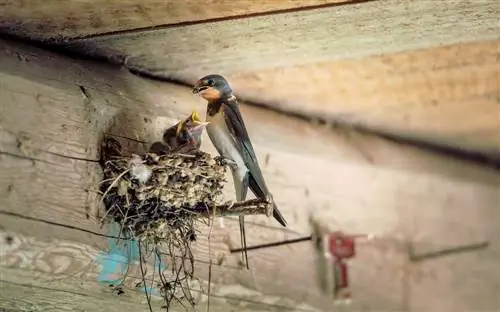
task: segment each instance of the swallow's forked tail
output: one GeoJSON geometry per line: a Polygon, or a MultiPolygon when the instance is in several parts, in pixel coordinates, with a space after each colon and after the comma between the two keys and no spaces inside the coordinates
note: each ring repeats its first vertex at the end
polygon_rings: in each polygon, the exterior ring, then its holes
{"type": "Polygon", "coordinates": [[[244,249],[242,253],[242,258],[243,262],[247,269],[249,269],[248,255],[247,252],[246,247],[247,249],[246,237],[244,221],[244,216],[239,216],[240,235],[241,243],[242,248],[244,249]]]}
{"type": "Polygon", "coordinates": [[[273,217],[284,227],[288,226],[286,221],[280,212],[277,208],[277,207],[275,203],[273,203],[273,217]]]}
{"type": "Polygon", "coordinates": [[[267,198],[272,202],[273,206],[273,217],[284,227],[288,226],[287,225],[287,223],[285,219],[281,213],[278,209],[276,204],[271,194],[269,193],[268,192],[267,198]]]}

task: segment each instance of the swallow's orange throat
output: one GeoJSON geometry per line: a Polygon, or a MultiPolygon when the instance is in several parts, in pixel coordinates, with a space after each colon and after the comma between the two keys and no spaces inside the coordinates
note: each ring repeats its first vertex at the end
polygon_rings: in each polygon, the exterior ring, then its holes
{"type": "Polygon", "coordinates": [[[200,96],[206,100],[210,102],[216,101],[220,99],[221,97],[221,92],[217,90],[218,89],[211,87],[209,87],[204,90],[200,92],[199,93],[200,96]]]}

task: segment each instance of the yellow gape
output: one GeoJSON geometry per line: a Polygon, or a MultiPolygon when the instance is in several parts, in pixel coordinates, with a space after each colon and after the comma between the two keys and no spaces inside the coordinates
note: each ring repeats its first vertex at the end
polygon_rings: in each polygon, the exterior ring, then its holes
{"type": "Polygon", "coordinates": [[[191,115],[191,119],[193,122],[197,122],[201,121],[198,115],[197,111],[193,111],[191,115]]]}
{"type": "Polygon", "coordinates": [[[179,122],[176,129],[176,135],[180,135],[179,134],[182,128],[184,121],[183,120],[179,121],[179,122]]]}

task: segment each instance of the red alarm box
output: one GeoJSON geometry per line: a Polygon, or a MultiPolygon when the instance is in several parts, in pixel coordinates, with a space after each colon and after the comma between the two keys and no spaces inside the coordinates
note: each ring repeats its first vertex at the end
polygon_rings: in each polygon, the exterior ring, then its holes
{"type": "Polygon", "coordinates": [[[355,237],[351,236],[346,236],[339,232],[334,232],[329,235],[329,250],[332,257],[340,259],[346,259],[355,256],[355,237]]]}

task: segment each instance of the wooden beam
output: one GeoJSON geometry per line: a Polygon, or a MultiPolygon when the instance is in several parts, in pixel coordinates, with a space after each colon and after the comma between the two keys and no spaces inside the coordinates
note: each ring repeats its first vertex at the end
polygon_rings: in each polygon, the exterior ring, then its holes
{"type": "Polygon", "coordinates": [[[234,87],[243,98],[263,103],[280,110],[337,123],[359,125],[369,129],[408,138],[480,152],[500,157],[500,78],[500,65],[497,61],[500,49],[500,39],[496,40],[464,43],[353,60],[344,60],[275,68],[240,74],[229,75],[234,87]]]}
{"type": "MultiPolygon", "coordinates": [[[[92,283],[85,285],[89,290],[81,290],[81,281],[52,281],[50,275],[40,274],[45,278],[42,280],[37,280],[34,284],[32,277],[28,275],[30,272],[2,268],[3,272],[2,289],[0,306],[3,311],[17,311],[24,309],[28,309],[31,311],[43,312],[56,311],[62,307],[84,311],[98,311],[105,306],[107,311],[130,311],[149,312],[149,308],[146,304],[142,304],[139,300],[136,301],[109,293],[102,293],[104,286],[97,286],[92,283]],[[68,289],[75,289],[75,291],[68,291],[68,289]],[[48,287],[44,284],[52,284],[48,287]]],[[[155,311],[159,311],[159,304],[154,305],[155,311]]],[[[137,299],[138,295],[131,297],[137,299]]]]}
{"type": "MultiPolygon", "coordinates": [[[[137,284],[143,280],[139,266],[135,263],[130,265],[121,288],[124,293],[120,295],[105,283],[96,283],[101,270],[101,265],[96,259],[103,256],[103,251],[88,245],[53,238],[46,240],[10,232],[0,231],[0,236],[3,246],[0,256],[0,268],[2,272],[0,279],[0,309],[12,309],[16,311],[29,308],[33,311],[54,311],[63,307],[70,307],[75,310],[98,311],[105,305],[107,311],[149,311],[146,297],[137,284]]],[[[313,311],[305,305],[293,307],[293,302],[286,302],[254,291],[251,295],[241,287],[226,285],[215,289],[211,292],[210,307],[211,311],[233,311],[237,309],[241,311],[260,311],[271,308],[285,308],[290,311],[313,311]],[[232,286],[233,290],[228,296],[227,292],[232,286]]],[[[208,302],[206,282],[202,280],[202,289],[193,282],[192,291],[199,311],[206,311],[208,302]]],[[[154,311],[161,311],[162,299],[154,295],[151,301],[154,311]]],[[[148,272],[145,278],[149,286],[154,280],[153,267],[142,268],[148,272]]],[[[175,312],[184,310],[178,303],[171,306],[175,312]]]]}
{"type": "MultiPolygon", "coordinates": [[[[136,291],[126,289],[123,296],[118,297],[107,284],[98,284],[96,276],[98,272],[95,257],[99,251],[91,247],[71,242],[54,239],[47,241],[2,231],[0,235],[4,247],[0,256],[0,261],[2,273],[0,279],[1,288],[0,297],[0,309],[12,309],[16,311],[29,308],[34,311],[54,311],[63,307],[68,307],[90,311],[96,311],[105,304],[108,311],[149,311],[147,304],[143,303],[145,296],[136,291]],[[5,243],[8,236],[9,244],[5,243]]],[[[155,308],[159,308],[160,303],[156,299],[153,303],[155,308]]]]}
{"type": "Polygon", "coordinates": [[[334,122],[354,124],[397,135],[496,155],[500,154],[500,117],[499,92],[500,66],[497,61],[500,42],[498,28],[498,0],[466,1],[410,1],[389,0],[284,14],[142,32],[78,41],[78,49],[103,56],[126,59],[127,66],[156,75],[192,84],[200,77],[209,73],[221,73],[229,78],[239,97],[281,110],[334,122]]]}
{"type": "Polygon", "coordinates": [[[252,73],[272,68],[387,54],[474,41],[499,39],[496,10],[498,2],[493,0],[468,1],[458,0],[434,2],[387,0],[283,14],[176,27],[83,39],[77,42],[88,42],[91,47],[105,48],[128,57],[127,63],[152,70],[156,73],[193,82],[202,75],[212,72],[219,72],[224,75],[246,72],[252,73]]]}
{"type": "Polygon", "coordinates": [[[240,18],[250,15],[276,13],[289,10],[300,10],[331,5],[335,5],[358,1],[346,0],[304,0],[286,1],[248,0],[230,1],[226,0],[218,1],[213,0],[205,1],[201,5],[199,1],[189,0],[180,2],[175,0],[149,0],[145,1],[131,0],[109,0],[61,1],[55,0],[45,1],[38,0],[21,2],[11,1],[0,3],[0,30],[6,31],[12,34],[33,39],[63,39],[125,31],[169,26],[178,24],[193,23],[228,18],[240,18]]]}
{"type": "MultiPolygon", "coordinates": [[[[419,252],[488,240],[492,243],[492,256],[497,250],[498,211],[500,174],[483,167],[347,130],[321,127],[242,104],[242,110],[269,186],[289,225],[287,229],[280,228],[274,220],[258,216],[248,218],[248,243],[253,245],[309,234],[308,217],[312,214],[331,228],[357,233],[371,233],[379,236],[377,240],[360,245],[358,255],[352,262],[353,311],[369,306],[376,310],[403,310],[409,306],[405,296],[412,293],[412,277],[405,246],[411,242],[419,252]]],[[[1,40],[0,59],[1,100],[0,139],[0,208],[10,216],[1,215],[0,226],[5,230],[42,239],[56,238],[105,250],[105,240],[88,231],[104,233],[96,224],[96,211],[99,207],[94,190],[102,174],[95,161],[100,137],[106,132],[151,142],[160,137],[162,130],[193,109],[204,110],[204,103],[190,93],[188,88],[145,80],[106,64],[76,60],[1,40]],[[13,214],[54,222],[49,225],[39,220],[25,220],[13,214]],[[67,227],[55,226],[55,221],[67,227]]],[[[207,277],[207,262],[221,255],[227,257],[223,266],[213,268],[214,291],[227,295],[245,292],[263,294],[259,300],[278,304],[281,297],[297,301],[324,311],[331,311],[332,299],[320,294],[315,283],[312,246],[306,243],[249,253],[251,271],[241,270],[238,266],[239,255],[228,255],[228,248],[239,241],[237,221],[228,217],[223,228],[216,224],[211,236],[200,234],[194,247],[201,277],[207,277]]],[[[454,297],[453,303],[446,302],[437,307],[444,311],[452,304],[473,304],[467,297],[454,297]]],[[[458,293],[478,293],[479,289],[464,283],[454,286],[458,293]]],[[[491,254],[478,262],[493,270],[491,254]]],[[[214,149],[205,136],[202,148],[213,153],[214,149]]],[[[494,285],[495,280],[487,278],[481,281],[486,288],[494,285]]],[[[229,184],[225,194],[229,200],[235,196],[229,184]]],[[[432,286],[427,293],[419,292],[417,297],[432,294],[432,286]]],[[[483,305],[493,306],[492,298],[483,305]]],[[[208,233],[208,228],[201,228],[202,233],[208,233]]]]}

